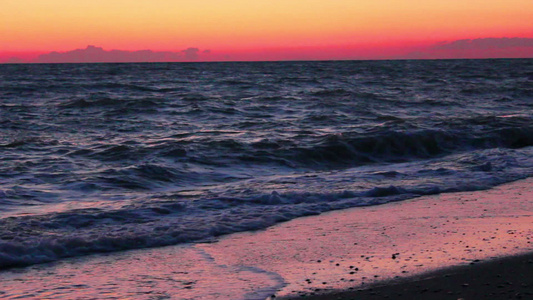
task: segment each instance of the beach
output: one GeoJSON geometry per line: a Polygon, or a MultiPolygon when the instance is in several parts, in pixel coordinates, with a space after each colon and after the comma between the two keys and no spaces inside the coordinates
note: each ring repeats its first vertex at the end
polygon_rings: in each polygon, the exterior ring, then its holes
{"type": "Polygon", "coordinates": [[[268,297],[287,299],[306,297],[310,299],[403,299],[423,299],[451,299],[468,298],[486,299],[529,298],[531,291],[533,216],[533,179],[529,178],[482,191],[441,194],[381,205],[348,209],[292,220],[261,231],[239,233],[200,243],[131,251],[62,260],[58,262],[1,272],[0,296],[7,299],[18,297],[89,299],[96,297],[100,299],[126,298],[145,299],[165,298],[172,299],[264,299],[268,297]]]}

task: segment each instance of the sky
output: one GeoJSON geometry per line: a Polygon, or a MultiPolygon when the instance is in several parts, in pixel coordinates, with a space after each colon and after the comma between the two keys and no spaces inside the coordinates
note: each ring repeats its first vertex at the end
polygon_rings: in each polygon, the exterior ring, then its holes
{"type": "Polygon", "coordinates": [[[0,60],[15,57],[26,59],[54,51],[66,52],[92,45],[106,50],[170,52],[179,53],[188,49],[198,49],[200,54],[194,60],[229,60],[324,59],[399,57],[419,53],[421,48],[452,41],[491,38],[533,38],[533,0],[297,0],[99,0],[83,1],[61,0],[0,0],[0,60]]]}

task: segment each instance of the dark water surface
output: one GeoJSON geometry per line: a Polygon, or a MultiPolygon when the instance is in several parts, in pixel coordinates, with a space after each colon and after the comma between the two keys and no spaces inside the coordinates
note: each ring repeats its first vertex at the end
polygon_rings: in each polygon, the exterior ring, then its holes
{"type": "Polygon", "coordinates": [[[533,175],[533,59],[509,60],[215,63],[26,65],[0,65],[0,268],[44,262],[71,256],[196,241],[234,232],[261,229],[279,222],[336,209],[385,203],[435,193],[483,189],[533,175]]]}

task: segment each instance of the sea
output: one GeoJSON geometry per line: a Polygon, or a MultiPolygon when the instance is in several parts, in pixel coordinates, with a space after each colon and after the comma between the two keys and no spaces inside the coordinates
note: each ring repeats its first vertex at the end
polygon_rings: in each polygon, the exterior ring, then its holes
{"type": "Polygon", "coordinates": [[[259,230],[292,219],[346,208],[376,205],[440,193],[480,190],[533,175],[533,59],[497,59],[491,60],[345,61],[101,64],[0,64],[0,269],[25,266],[92,254],[215,240],[220,236],[238,232],[259,230]]]}

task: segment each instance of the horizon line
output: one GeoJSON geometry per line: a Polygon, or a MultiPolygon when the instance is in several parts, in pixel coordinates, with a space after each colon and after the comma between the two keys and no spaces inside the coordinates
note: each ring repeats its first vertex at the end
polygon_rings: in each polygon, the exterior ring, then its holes
{"type": "Polygon", "coordinates": [[[367,59],[363,58],[359,59],[305,59],[297,60],[299,59],[276,60],[224,60],[202,61],[165,61],[155,62],[151,61],[141,62],[0,62],[0,65],[44,65],[67,64],[71,65],[80,64],[197,64],[220,63],[262,63],[285,62],[338,62],[347,61],[345,62],[354,61],[422,61],[445,60],[453,61],[454,60],[516,60],[533,59],[533,57],[488,57],[484,58],[385,58],[381,59],[377,58],[367,59]]]}

